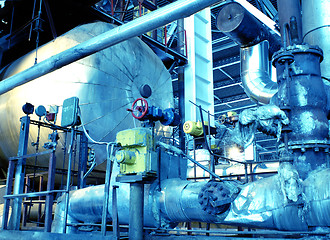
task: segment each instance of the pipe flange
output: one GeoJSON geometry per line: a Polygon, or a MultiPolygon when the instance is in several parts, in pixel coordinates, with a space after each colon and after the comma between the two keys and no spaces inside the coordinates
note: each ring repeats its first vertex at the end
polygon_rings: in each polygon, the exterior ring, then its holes
{"type": "Polygon", "coordinates": [[[313,45],[310,45],[306,43],[299,45],[295,45],[287,47],[287,50],[294,54],[301,53],[309,53],[317,55],[319,55],[320,58],[320,62],[322,62],[323,58],[323,53],[322,49],[317,46],[313,45]]]}
{"type": "Polygon", "coordinates": [[[276,62],[282,64],[286,63],[284,62],[288,60],[290,65],[294,60],[294,56],[295,54],[304,53],[309,53],[317,55],[320,57],[320,62],[324,61],[323,60],[323,53],[322,49],[317,46],[312,46],[308,44],[300,44],[302,45],[298,45],[288,46],[286,49],[282,48],[273,55],[272,62],[272,63],[274,67],[276,62]]]}
{"type": "Polygon", "coordinates": [[[225,212],[229,207],[232,200],[230,196],[231,194],[230,190],[227,189],[224,183],[215,181],[210,181],[204,186],[198,196],[198,200],[202,207],[204,211],[208,213],[213,215],[217,215],[225,212]]]}

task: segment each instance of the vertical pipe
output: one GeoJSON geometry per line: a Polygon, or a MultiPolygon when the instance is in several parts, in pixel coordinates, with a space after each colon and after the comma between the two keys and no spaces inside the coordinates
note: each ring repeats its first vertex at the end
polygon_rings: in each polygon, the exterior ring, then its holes
{"type": "MultiPolygon", "coordinates": [[[[63,160],[62,169],[65,169],[66,155],[66,151],[67,151],[66,147],[67,143],[67,133],[69,132],[65,131],[64,136],[64,140],[63,155],[63,160]]],[[[63,187],[64,175],[65,174],[63,171],[61,178],[61,182],[60,189],[64,189],[61,187],[63,187]]]]}
{"type": "MultiPolygon", "coordinates": [[[[31,37],[33,28],[34,21],[32,21],[30,25],[29,36],[28,41],[31,41],[31,37]]],[[[38,1],[34,0],[34,3],[32,15],[31,19],[34,19],[35,15],[35,11],[36,3],[38,1]]]]}
{"type": "Polygon", "coordinates": [[[136,182],[134,183],[130,183],[130,190],[129,211],[129,239],[132,240],[142,240],[144,239],[143,232],[143,216],[144,194],[144,184],[141,182],[136,182]]]}
{"type": "Polygon", "coordinates": [[[142,5],[140,1],[139,2],[139,17],[143,16],[142,15],[142,10],[141,12],[142,6],[142,5]]]}
{"type": "Polygon", "coordinates": [[[75,138],[75,131],[74,126],[71,130],[71,139],[69,151],[69,156],[68,167],[67,176],[66,189],[65,202],[64,215],[63,228],[62,226],[63,232],[64,233],[66,233],[66,229],[68,216],[69,199],[69,195],[71,178],[72,165],[73,155],[73,146],[75,138]]]}
{"type": "Polygon", "coordinates": [[[117,192],[118,186],[114,185],[113,187],[112,196],[112,213],[113,231],[113,236],[115,240],[119,240],[120,238],[120,233],[119,224],[118,213],[117,196],[117,192]]]}
{"type": "MultiPolygon", "coordinates": [[[[211,136],[210,131],[211,133],[210,126],[210,121],[211,123],[210,117],[210,113],[208,110],[207,114],[208,112],[208,141],[210,145],[210,149],[211,147],[211,136]]],[[[210,153],[210,171],[215,172],[215,162],[214,155],[210,153]]],[[[214,176],[210,174],[210,179],[213,180],[216,178],[214,176]]]]}
{"type": "MultiPolygon", "coordinates": [[[[108,211],[109,197],[110,189],[111,171],[111,161],[109,157],[107,157],[106,178],[105,176],[104,194],[103,205],[102,217],[101,232],[104,237],[106,234],[106,224],[108,216],[108,211]]],[[[113,144],[112,147],[113,149],[113,144]]]]}
{"type": "Polygon", "coordinates": [[[253,168],[252,163],[249,164],[250,168],[250,181],[253,182],[254,180],[253,172],[253,168]]]}
{"type": "MultiPolygon", "coordinates": [[[[179,114],[182,120],[179,126],[179,133],[180,149],[184,151],[185,149],[185,141],[184,134],[182,130],[183,128],[183,124],[185,120],[185,115],[184,86],[184,66],[179,66],[178,69],[178,86],[179,106],[179,114]]],[[[177,22],[178,43],[178,51],[180,54],[184,54],[184,41],[185,37],[184,32],[184,19],[179,19],[177,22]]]]}
{"type": "MultiPolygon", "coordinates": [[[[191,224],[191,222],[187,222],[186,225],[187,223],[187,229],[190,230],[192,229],[191,224]]],[[[192,232],[189,231],[187,234],[188,235],[192,235],[192,232]]]]}
{"type": "Polygon", "coordinates": [[[277,3],[279,18],[280,29],[281,33],[282,43],[286,40],[289,44],[289,39],[284,39],[284,36],[289,37],[286,34],[285,25],[290,23],[290,18],[294,17],[297,23],[297,44],[302,43],[302,24],[301,9],[300,0],[277,0],[277,3]]]}
{"type": "Polygon", "coordinates": [[[164,42],[166,47],[167,45],[167,26],[165,26],[164,29],[164,37],[165,41],[164,42]]]}
{"type": "MultiPolygon", "coordinates": [[[[45,206],[45,227],[44,231],[46,232],[50,232],[51,231],[52,217],[52,210],[54,198],[54,194],[53,193],[49,193],[46,197],[45,206]]],[[[56,161],[55,149],[51,154],[50,156],[48,173],[47,190],[47,191],[51,191],[54,190],[55,177],[56,161]]]]}
{"type": "MultiPolygon", "coordinates": [[[[194,154],[193,159],[196,159],[196,146],[195,139],[193,139],[193,152],[194,154]]],[[[194,166],[193,164],[194,168],[194,181],[197,181],[197,166],[194,162],[194,166]]]]}
{"type": "MultiPolygon", "coordinates": [[[[38,198],[39,202],[38,207],[37,224],[38,228],[40,225],[42,210],[42,204],[40,200],[43,198],[40,195],[38,198]]],[[[44,176],[40,176],[39,179],[39,187],[38,191],[40,192],[42,191],[43,177],[44,176]]]]}
{"type": "MultiPolygon", "coordinates": [[[[30,182],[30,178],[29,175],[25,177],[25,181],[24,192],[27,193],[28,193],[29,189],[30,182]]],[[[24,199],[27,200],[27,198],[24,199]]]]}
{"type": "Polygon", "coordinates": [[[29,206],[31,209],[31,204],[26,203],[28,202],[23,202],[23,207],[22,222],[22,226],[26,227],[27,220],[28,208],[29,206]]]}
{"type": "Polygon", "coordinates": [[[88,155],[88,140],[84,132],[80,136],[80,141],[79,156],[78,175],[78,189],[83,188],[86,186],[86,180],[84,177],[84,176],[86,172],[88,155]]]}
{"type": "MultiPolygon", "coordinates": [[[[7,173],[6,190],[5,195],[10,195],[12,190],[13,180],[15,166],[15,162],[11,160],[10,159],[7,173]]],[[[7,229],[8,221],[9,214],[10,200],[9,198],[5,198],[4,205],[3,215],[2,220],[2,229],[5,230],[7,229]]]]}
{"type": "Polygon", "coordinates": [[[249,182],[248,173],[248,167],[246,161],[244,164],[244,171],[245,169],[244,173],[245,177],[245,182],[248,183],[249,182]]]}
{"type": "MultiPolygon", "coordinates": [[[[21,128],[19,142],[19,147],[17,156],[19,157],[24,155],[27,153],[28,141],[30,122],[30,118],[29,116],[25,116],[21,118],[21,128]]],[[[19,194],[23,193],[24,181],[25,171],[25,167],[26,159],[24,158],[19,158],[17,164],[15,174],[15,178],[13,194],[19,194]]],[[[13,230],[19,230],[20,225],[21,213],[22,198],[18,197],[17,197],[13,199],[13,202],[12,213],[10,221],[10,229],[13,230]]]]}
{"type": "MultiPolygon", "coordinates": [[[[25,202],[24,201],[28,200],[26,199],[28,198],[24,198],[23,202],[23,209],[22,220],[22,224],[25,228],[27,222],[28,214],[28,207],[29,209],[30,210],[31,210],[32,200],[30,200],[30,204],[28,204],[25,202]]],[[[30,184],[30,177],[28,176],[25,177],[25,181],[24,192],[27,193],[28,193],[30,184]]],[[[30,211],[29,212],[30,214],[30,211]]]]}

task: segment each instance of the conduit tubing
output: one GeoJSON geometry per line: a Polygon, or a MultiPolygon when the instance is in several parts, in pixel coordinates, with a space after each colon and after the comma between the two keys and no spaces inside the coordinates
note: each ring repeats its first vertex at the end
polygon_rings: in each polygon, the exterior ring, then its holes
{"type": "Polygon", "coordinates": [[[172,3],[141,17],[88,40],[76,46],[51,57],[43,61],[24,71],[6,79],[0,82],[0,94],[5,93],[34,79],[56,70],[73,62],[126,40],[130,38],[135,37],[165,25],[175,20],[187,17],[199,11],[220,1],[221,0],[179,0],[172,3]]]}

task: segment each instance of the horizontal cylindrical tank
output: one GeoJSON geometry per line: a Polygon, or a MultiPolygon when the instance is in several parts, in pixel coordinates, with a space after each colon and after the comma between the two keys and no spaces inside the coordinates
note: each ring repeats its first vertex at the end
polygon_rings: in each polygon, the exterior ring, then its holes
{"type": "MultiPolygon", "coordinates": [[[[147,99],[149,103],[164,109],[172,106],[172,88],[170,75],[160,60],[147,45],[138,38],[133,38],[73,63],[14,89],[0,96],[0,133],[1,166],[4,167],[8,158],[17,154],[20,126],[19,119],[25,114],[20,110],[27,101],[31,103],[36,107],[43,104],[47,108],[51,105],[61,106],[65,99],[75,96],[79,98],[82,120],[90,134],[96,141],[114,141],[116,133],[121,130],[138,126],[139,122],[134,120],[130,113],[126,109],[131,107],[134,100],[140,96],[139,89],[143,84],[148,84],[151,88],[153,95],[147,99]]],[[[33,51],[17,60],[1,71],[2,78],[6,78],[33,66],[36,55],[39,62],[113,28],[111,24],[100,22],[96,22],[76,27],[67,33],[40,47],[37,51],[33,51]]],[[[101,163],[106,159],[105,146],[95,146],[97,163],[101,163]]],[[[60,143],[57,149],[58,154],[57,167],[62,167],[64,136],[61,136],[60,143]]],[[[36,142],[37,136],[37,127],[30,127],[30,142],[36,142]]],[[[50,131],[41,130],[41,147],[47,140],[50,131]]],[[[28,153],[33,153],[36,148],[29,144],[28,153]]],[[[47,166],[48,160],[44,163],[40,160],[38,164],[47,166]]],[[[61,109],[57,119],[61,119],[61,109]]],[[[27,163],[34,164],[34,159],[27,163]]],[[[34,114],[33,119],[38,120],[34,114]]]]}

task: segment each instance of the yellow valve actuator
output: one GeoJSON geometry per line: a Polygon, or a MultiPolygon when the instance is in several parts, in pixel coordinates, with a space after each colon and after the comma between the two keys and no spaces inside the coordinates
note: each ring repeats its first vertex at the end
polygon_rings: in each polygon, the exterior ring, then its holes
{"type": "MultiPolygon", "coordinates": [[[[198,121],[199,122],[190,121],[186,121],[183,126],[183,128],[184,132],[193,136],[201,136],[203,133],[203,129],[202,122],[198,121]]],[[[206,125],[208,125],[208,123],[206,122],[203,123],[206,125]]]]}

